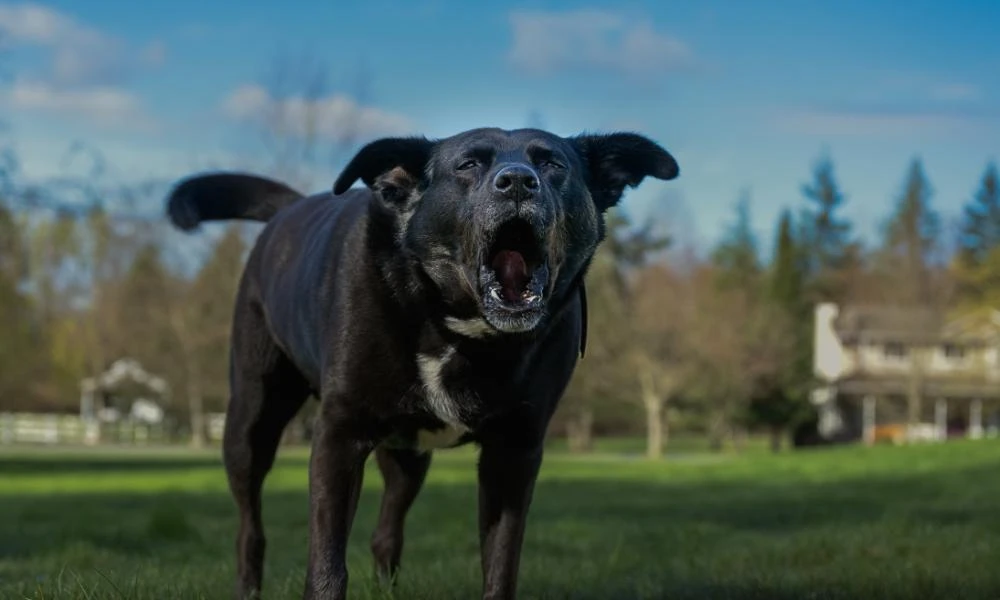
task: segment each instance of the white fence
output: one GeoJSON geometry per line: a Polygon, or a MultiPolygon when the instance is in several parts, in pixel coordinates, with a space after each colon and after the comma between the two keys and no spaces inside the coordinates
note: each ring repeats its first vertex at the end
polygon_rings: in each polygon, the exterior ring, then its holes
{"type": "MultiPolygon", "coordinates": [[[[0,444],[28,444],[67,445],[109,443],[140,445],[164,443],[174,441],[162,425],[147,425],[126,420],[113,423],[100,423],[83,420],[79,415],[58,414],[15,413],[0,413],[0,444]]],[[[224,414],[209,414],[207,432],[210,441],[221,441],[224,414]]]]}
{"type": "Polygon", "coordinates": [[[0,418],[0,443],[6,444],[21,443],[37,443],[48,444],[71,443],[84,443],[87,437],[87,426],[80,417],[73,415],[62,415],[19,413],[1,413],[0,418]]]}

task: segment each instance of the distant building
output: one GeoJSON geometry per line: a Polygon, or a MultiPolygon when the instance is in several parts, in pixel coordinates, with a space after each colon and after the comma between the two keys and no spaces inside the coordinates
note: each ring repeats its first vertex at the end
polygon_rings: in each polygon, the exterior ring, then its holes
{"type": "Polygon", "coordinates": [[[162,425],[165,413],[162,405],[169,397],[169,386],[165,380],[146,371],[138,361],[126,358],[115,361],[108,370],[96,377],[87,378],[81,381],[80,417],[86,428],[85,439],[86,443],[97,443],[101,435],[101,423],[115,423],[123,421],[148,426],[162,425]],[[146,396],[155,396],[155,401],[146,396]]]}
{"type": "Polygon", "coordinates": [[[812,399],[819,412],[819,432],[824,438],[844,441],[860,439],[870,444],[886,436],[897,442],[920,439],[943,439],[959,435],[976,438],[997,433],[1000,404],[1000,313],[975,314],[954,318],[933,310],[856,306],[841,307],[824,302],[815,308],[814,355],[814,373],[821,384],[813,390],[812,399]]]}

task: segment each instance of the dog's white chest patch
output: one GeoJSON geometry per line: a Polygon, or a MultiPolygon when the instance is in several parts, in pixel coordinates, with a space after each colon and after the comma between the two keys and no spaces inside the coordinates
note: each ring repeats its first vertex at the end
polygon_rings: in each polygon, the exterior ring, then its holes
{"type": "MultiPolygon", "coordinates": [[[[461,419],[461,406],[445,387],[442,378],[442,372],[444,368],[454,355],[455,351],[454,346],[448,346],[440,356],[435,356],[424,354],[417,354],[417,365],[426,400],[432,412],[449,427],[459,431],[459,435],[468,429],[461,419]]],[[[438,432],[433,432],[437,438],[438,432]]]]}
{"type": "Polygon", "coordinates": [[[445,317],[445,326],[450,330],[463,336],[474,338],[481,338],[486,337],[492,334],[493,330],[482,317],[478,317],[467,319],[461,319],[451,316],[445,317]]]}

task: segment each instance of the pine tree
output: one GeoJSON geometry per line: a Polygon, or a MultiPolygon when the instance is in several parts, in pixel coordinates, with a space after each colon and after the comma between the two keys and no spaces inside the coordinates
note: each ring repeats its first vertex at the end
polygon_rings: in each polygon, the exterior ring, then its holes
{"type": "Polygon", "coordinates": [[[171,324],[183,354],[184,375],[191,429],[191,444],[197,447],[205,444],[207,431],[205,417],[206,408],[224,412],[229,396],[229,381],[228,377],[229,355],[228,349],[234,302],[237,294],[243,266],[246,247],[239,224],[230,224],[216,244],[211,254],[187,289],[182,302],[174,306],[171,313],[171,324]]]}
{"type": "Polygon", "coordinates": [[[770,345],[772,329],[765,313],[768,304],[762,301],[763,270],[758,252],[757,239],[751,227],[750,193],[743,191],[734,207],[735,218],[711,254],[711,288],[705,291],[707,296],[699,300],[697,320],[701,321],[697,337],[710,336],[703,342],[695,345],[700,365],[698,377],[706,381],[701,392],[709,414],[709,434],[711,447],[719,449],[726,429],[734,435],[734,441],[740,437],[737,433],[753,422],[752,401],[763,382],[773,374],[770,345]],[[725,329],[724,335],[717,329],[725,329]]]}
{"type": "Polygon", "coordinates": [[[25,248],[17,227],[14,216],[0,197],[0,277],[5,277],[9,281],[19,281],[24,271],[25,248]]]}
{"type": "Polygon", "coordinates": [[[980,187],[971,202],[967,203],[964,208],[959,245],[960,259],[970,266],[982,264],[991,250],[1000,245],[1000,176],[995,163],[991,162],[987,167],[982,178],[980,187]]]}
{"type": "Polygon", "coordinates": [[[798,241],[794,239],[791,213],[785,209],[780,216],[773,259],[770,269],[765,301],[758,308],[760,323],[771,333],[765,337],[771,343],[761,345],[777,354],[774,372],[766,375],[751,405],[753,419],[771,429],[772,449],[779,450],[781,443],[781,437],[803,417],[807,415],[808,405],[806,401],[811,377],[811,321],[805,286],[805,267],[798,241]]]}
{"type": "Polygon", "coordinates": [[[43,360],[43,342],[36,312],[30,298],[22,291],[21,285],[25,269],[25,248],[12,214],[0,197],[0,312],[5,323],[3,337],[0,347],[0,399],[8,399],[8,408],[14,408],[13,403],[26,401],[32,394],[32,385],[37,379],[43,360]]]}
{"type": "Polygon", "coordinates": [[[735,289],[750,295],[755,293],[761,271],[757,240],[751,226],[750,193],[744,190],[735,206],[736,218],[721,241],[712,252],[712,262],[716,268],[718,284],[724,288],[735,289]]]}
{"type": "Polygon", "coordinates": [[[654,221],[648,220],[642,227],[630,228],[631,224],[630,220],[618,210],[612,210],[607,213],[606,220],[607,236],[601,247],[606,247],[618,267],[623,270],[642,266],[650,256],[669,247],[671,243],[671,237],[657,234],[653,230],[654,221]]]}
{"type": "Polygon", "coordinates": [[[798,319],[804,315],[805,308],[804,293],[805,275],[803,271],[803,263],[800,250],[792,232],[792,218],[789,210],[783,210],[780,216],[774,255],[769,290],[770,299],[788,313],[798,319]]]}
{"type": "Polygon", "coordinates": [[[887,289],[887,295],[893,300],[908,305],[926,305],[933,300],[931,284],[931,262],[938,243],[940,231],[940,218],[930,203],[932,190],[920,160],[915,158],[910,164],[902,192],[893,213],[884,228],[884,239],[881,257],[884,279],[891,287],[887,289]]]}
{"type": "Polygon", "coordinates": [[[813,298],[819,301],[842,301],[845,294],[844,273],[850,269],[857,254],[854,242],[851,238],[852,232],[851,223],[837,214],[847,200],[837,184],[833,162],[829,156],[823,156],[814,165],[812,182],[801,186],[802,193],[810,205],[802,212],[801,231],[803,258],[806,262],[806,273],[813,298]]]}
{"type": "Polygon", "coordinates": [[[171,381],[178,381],[177,346],[170,322],[171,308],[177,300],[177,282],[164,264],[161,248],[152,241],[141,246],[119,286],[116,300],[118,341],[121,346],[111,355],[107,357],[108,362],[127,357],[136,359],[148,370],[171,381]]]}
{"type": "Polygon", "coordinates": [[[233,314],[233,308],[243,268],[247,246],[239,224],[231,224],[225,231],[214,247],[212,253],[205,262],[192,283],[186,304],[188,322],[198,337],[194,344],[194,350],[200,357],[201,371],[206,382],[204,391],[212,409],[219,410],[224,409],[228,396],[228,340],[233,314]]]}
{"type": "Polygon", "coordinates": [[[954,272],[958,283],[959,300],[968,307],[995,308],[1000,301],[1000,183],[995,162],[986,167],[979,189],[971,200],[964,208],[954,272]]]}

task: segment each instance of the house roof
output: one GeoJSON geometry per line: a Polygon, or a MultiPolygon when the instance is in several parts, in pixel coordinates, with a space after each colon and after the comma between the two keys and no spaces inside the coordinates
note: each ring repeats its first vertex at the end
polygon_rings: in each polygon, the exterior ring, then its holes
{"type": "Polygon", "coordinates": [[[87,378],[81,381],[81,387],[85,393],[103,389],[115,387],[127,380],[147,386],[157,393],[165,393],[168,389],[168,384],[164,379],[146,371],[139,362],[133,359],[125,358],[114,362],[108,370],[96,377],[87,378]]]}
{"type": "Polygon", "coordinates": [[[943,314],[932,309],[862,306],[849,306],[843,308],[834,324],[839,337],[845,341],[891,341],[902,342],[935,341],[940,337],[944,322],[943,314]]]}
{"type": "Polygon", "coordinates": [[[844,343],[871,342],[927,343],[939,343],[947,341],[960,341],[967,344],[982,343],[996,335],[996,328],[991,326],[976,326],[963,317],[953,318],[941,310],[930,308],[870,306],[847,306],[841,310],[834,324],[837,334],[844,343]]]}

